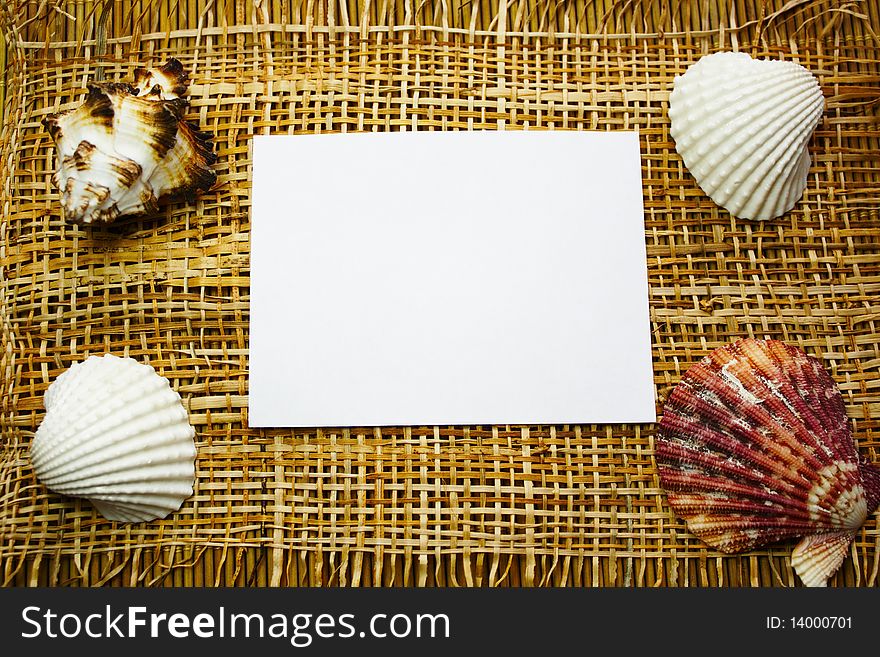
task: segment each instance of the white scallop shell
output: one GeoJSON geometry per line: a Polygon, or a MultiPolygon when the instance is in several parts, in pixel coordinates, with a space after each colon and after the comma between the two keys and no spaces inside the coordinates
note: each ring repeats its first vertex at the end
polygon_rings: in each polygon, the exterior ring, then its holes
{"type": "Polygon", "coordinates": [[[806,186],[810,160],[807,144],[824,110],[824,99],[816,78],[804,67],[790,61],[756,60],[744,53],[720,52],[702,58],[681,76],[676,76],[669,102],[670,130],[679,153],[700,187],[714,202],[741,219],[763,220],[778,217],[791,209],[802,195],[806,186]]]}
{"type": "Polygon", "coordinates": [[[105,518],[125,522],[142,522],[165,517],[177,510],[193,492],[195,447],[193,430],[179,396],[153,368],[132,359],[106,354],[91,357],[69,368],[50,385],[44,397],[46,416],[37,431],[31,449],[31,458],[37,477],[51,489],[60,493],[88,498],[105,518]]]}

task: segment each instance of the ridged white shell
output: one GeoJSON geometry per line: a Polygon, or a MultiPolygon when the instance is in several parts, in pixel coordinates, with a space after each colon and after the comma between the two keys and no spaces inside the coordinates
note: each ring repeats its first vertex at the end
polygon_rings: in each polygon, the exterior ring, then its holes
{"type": "Polygon", "coordinates": [[[802,195],[806,186],[810,160],[807,144],[824,110],[824,99],[816,78],[805,68],[793,62],[753,59],[746,53],[720,52],[702,58],[681,76],[676,76],[669,102],[670,131],[679,153],[700,187],[715,202],[740,219],[765,220],[780,216],[792,208],[802,195]]]}
{"type": "Polygon", "coordinates": [[[142,522],[165,517],[177,510],[193,492],[195,447],[193,430],[179,396],[153,368],[132,359],[108,355],[92,356],[64,372],[49,387],[44,398],[46,416],[37,431],[31,449],[31,458],[37,477],[51,489],[60,493],[88,498],[105,518],[125,522],[142,522]]]}

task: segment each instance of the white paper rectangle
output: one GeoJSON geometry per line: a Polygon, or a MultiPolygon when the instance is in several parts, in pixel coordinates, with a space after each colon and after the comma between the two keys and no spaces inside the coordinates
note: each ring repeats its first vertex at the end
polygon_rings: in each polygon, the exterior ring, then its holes
{"type": "Polygon", "coordinates": [[[253,164],[249,426],[334,426],[655,422],[638,134],[630,132],[535,132],[434,132],[254,137],[253,164]]]}

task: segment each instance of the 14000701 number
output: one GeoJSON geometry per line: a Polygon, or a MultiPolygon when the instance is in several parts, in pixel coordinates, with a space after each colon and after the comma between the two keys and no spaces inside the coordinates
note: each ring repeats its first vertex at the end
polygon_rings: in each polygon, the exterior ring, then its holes
{"type": "Polygon", "coordinates": [[[766,628],[772,630],[801,629],[852,629],[852,617],[818,616],[793,616],[785,618],[777,616],[768,616],[766,619],[766,628]]]}

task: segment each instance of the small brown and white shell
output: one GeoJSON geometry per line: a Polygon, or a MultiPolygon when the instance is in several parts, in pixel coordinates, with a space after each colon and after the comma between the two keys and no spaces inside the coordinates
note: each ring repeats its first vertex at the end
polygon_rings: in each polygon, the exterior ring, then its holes
{"type": "Polygon", "coordinates": [[[792,554],[792,566],[806,586],[823,586],[839,568],[857,531],[880,503],[880,469],[860,459],[854,444],[841,393],[819,361],[798,349],[774,340],[744,339],[716,350],[688,371],[666,402],[654,450],[660,478],[674,512],[687,521],[688,528],[706,543],[726,553],[738,553],[785,539],[802,538],[792,554]]]}
{"type": "Polygon", "coordinates": [[[72,223],[91,224],[110,223],[119,217],[152,213],[157,210],[159,200],[170,196],[189,196],[212,187],[217,177],[210,167],[216,160],[209,137],[184,118],[187,102],[184,98],[189,81],[179,61],[172,59],[160,68],[138,69],[135,74],[135,85],[124,83],[90,83],[85,101],[74,110],[46,117],[43,122],[56,144],[58,165],[51,181],[60,192],[64,219],[72,223]]]}
{"type": "Polygon", "coordinates": [[[134,86],[138,96],[143,96],[158,93],[163,100],[181,98],[185,96],[189,85],[189,78],[179,60],[172,58],[162,66],[155,68],[136,68],[134,74],[134,86]]]}

